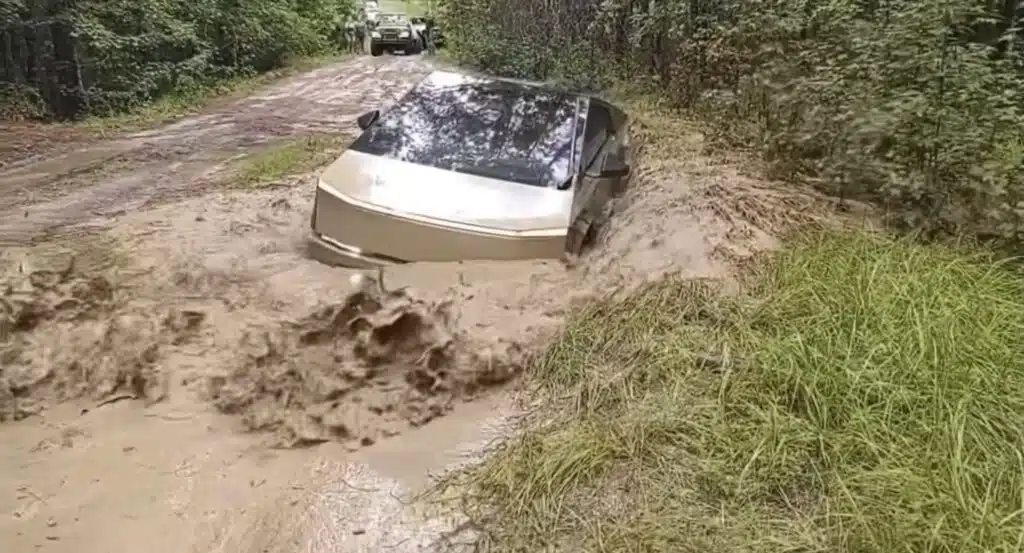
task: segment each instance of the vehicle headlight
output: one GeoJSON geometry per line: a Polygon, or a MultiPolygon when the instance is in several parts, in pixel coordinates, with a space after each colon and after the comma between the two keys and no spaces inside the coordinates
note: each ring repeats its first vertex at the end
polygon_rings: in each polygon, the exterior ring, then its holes
{"type": "Polygon", "coordinates": [[[371,32],[371,38],[377,38],[377,39],[381,38],[381,34],[379,32],[375,31],[371,32]]]}
{"type": "Polygon", "coordinates": [[[407,31],[403,31],[399,33],[400,38],[405,38],[409,37],[409,32],[407,31]]]}

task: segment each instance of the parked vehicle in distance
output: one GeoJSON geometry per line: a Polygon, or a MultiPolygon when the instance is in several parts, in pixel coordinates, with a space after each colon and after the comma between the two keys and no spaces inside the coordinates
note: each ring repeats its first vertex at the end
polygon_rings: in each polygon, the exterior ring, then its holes
{"type": "MultiPolygon", "coordinates": [[[[423,17],[413,17],[409,19],[416,30],[420,33],[421,37],[425,37],[427,25],[427,18],[423,17]]],[[[434,45],[439,48],[444,46],[445,39],[442,28],[435,22],[435,26],[433,27],[434,41],[434,45]]],[[[423,49],[427,47],[424,39],[423,49]]]]}
{"type": "Polygon", "coordinates": [[[402,51],[407,54],[416,54],[422,52],[423,40],[419,33],[414,27],[408,17],[403,14],[379,14],[377,18],[371,36],[370,53],[374,56],[381,56],[384,52],[393,53],[397,51],[402,51]]]}
{"type": "Polygon", "coordinates": [[[311,252],[316,259],[332,265],[363,267],[418,261],[498,260],[549,258],[580,254],[595,232],[606,220],[608,203],[623,192],[629,175],[627,117],[621,110],[600,99],[522,82],[435,70],[387,111],[372,110],[356,120],[363,133],[318,178],[311,218],[311,252]]]}

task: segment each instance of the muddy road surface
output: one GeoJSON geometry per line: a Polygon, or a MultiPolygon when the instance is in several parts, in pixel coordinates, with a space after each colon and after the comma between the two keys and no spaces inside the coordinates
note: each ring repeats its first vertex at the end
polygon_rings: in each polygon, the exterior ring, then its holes
{"type": "Polygon", "coordinates": [[[313,71],[222,109],[156,129],[76,148],[67,146],[58,153],[42,159],[35,156],[8,164],[0,170],[0,245],[28,243],[56,229],[141,208],[148,203],[195,195],[222,177],[229,163],[272,141],[319,133],[356,134],[355,116],[394,101],[428,70],[425,62],[417,57],[358,58],[313,71]]]}
{"type": "Polygon", "coordinates": [[[395,99],[431,68],[422,57],[389,57],[353,60],[303,75],[218,111],[151,131],[8,167],[0,175],[0,275],[0,543],[12,552],[105,553],[143,548],[153,553],[266,553],[433,550],[459,521],[454,515],[407,501],[431,475],[473,458],[489,440],[502,435],[514,414],[508,388],[527,361],[556,331],[574,302],[623,290],[668,273],[713,277],[723,270],[718,254],[742,237],[748,248],[764,247],[768,234],[749,218],[768,194],[737,200],[739,184],[696,186],[679,177],[687,158],[676,153],[648,154],[597,249],[573,269],[556,262],[412,264],[369,275],[319,265],[306,257],[305,239],[312,199],[311,175],[300,175],[272,187],[243,190],[215,186],[228,161],[269,140],[315,132],[354,134],[356,115],[395,99]]]}

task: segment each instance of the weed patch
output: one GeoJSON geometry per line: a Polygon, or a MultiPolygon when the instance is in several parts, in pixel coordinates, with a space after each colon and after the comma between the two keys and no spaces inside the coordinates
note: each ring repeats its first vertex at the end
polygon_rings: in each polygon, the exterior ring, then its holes
{"type": "Polygon", "coordinates": [[[341,149],[344,138],[332,135],[312,135],[276,144],[270,148],[247,158],[240,165],[235,182],[240,185],[249,187],[262,186],[279,182],[287,176],[312,170],[330,161],[341,149]]]}
{"type": "Polygon", "coordinates": [[[533,376],[548,401],[549,410],[481,466],[462,476],[467,512],[481,526],[491,551],[592,551],[847,552],[851,553],[1020,551],[1024,529],[1024,278],[984,257],[862,233],[829,233],[799,240],[755,268],[739,296],[723,296],[712,282],[665,281],[626,301],[596,303],[575,314],[559,340],[536,365],[533,376]]]}

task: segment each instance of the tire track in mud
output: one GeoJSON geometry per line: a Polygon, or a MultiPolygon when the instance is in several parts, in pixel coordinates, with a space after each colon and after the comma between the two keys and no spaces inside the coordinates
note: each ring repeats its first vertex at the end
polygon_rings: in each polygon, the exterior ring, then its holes
{"type": "Polygon", "coordinates": [[[166,201],[199,193],[224,171],[226,161],[271,140],[321,133],[356,135],[355,119],[362,112],[391,104],[429,70],[429,64],[420,57],[393,57],[375,58],[364,56],[323,68],[293,78],[215,112],[194,117],[160,128],[97,144],[64,155],[14,167],[0,173],[0,247],[31,243],[58,229],[139,209],[154,200],[166,201]]]}

